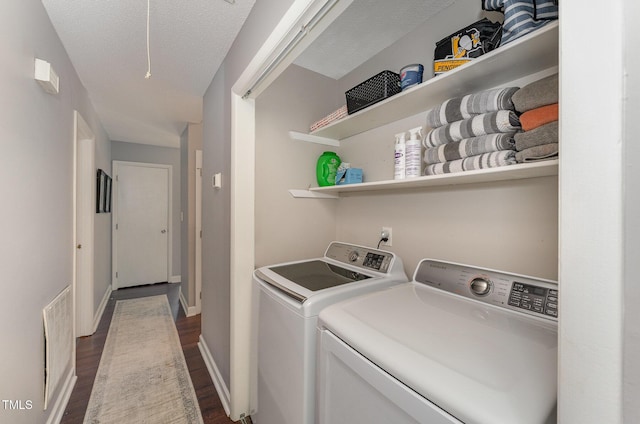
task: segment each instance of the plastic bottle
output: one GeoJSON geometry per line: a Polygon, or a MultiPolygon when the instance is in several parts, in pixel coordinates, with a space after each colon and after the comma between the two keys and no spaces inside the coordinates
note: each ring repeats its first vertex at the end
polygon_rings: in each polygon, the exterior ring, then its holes
{"type": "Polygon", "coordinates": [[[330,186],[335,185],[335,181],[337,170],[341,162],[341,160],[335,152],[325,151],[318,159],[316,169],[317,182],[319,186],[330,186]]]}
{"type": "Polygon", "coordinates": [[[396,139],[394,153],[394,179],[398,180],[405,178],[405,155],[406,151],[405,138],[405,132],[395,134],[396,139]]]}
{"type": "Polygon", "coordinates": [[[417,127],[409,130],[410,134],[410,138],[406,143],[405,152],[406,164],[405,162],[406,178],[410,178],[419,177],[421,174],[421,164],[422,158],[421,149],[422,127],[417,127]]]}

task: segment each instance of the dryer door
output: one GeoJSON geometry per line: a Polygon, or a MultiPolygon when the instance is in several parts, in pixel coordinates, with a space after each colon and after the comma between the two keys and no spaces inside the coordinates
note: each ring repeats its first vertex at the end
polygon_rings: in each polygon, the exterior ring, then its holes
{"type": "Polygon", "coordinates": [[[316,410],[316,424],[339,424],[343,423],[356,424],[464,424],[447,413],[403,384],[368,360],[327,330],[320,330],[320,353],[317,386],[318,404],[316,410]]]}

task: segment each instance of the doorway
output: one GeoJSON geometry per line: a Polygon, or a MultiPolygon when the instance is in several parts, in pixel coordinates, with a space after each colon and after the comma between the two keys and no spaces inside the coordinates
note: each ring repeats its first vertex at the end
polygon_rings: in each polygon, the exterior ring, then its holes
{"type": "Polygon", "coordinates": [[[94,248],[95,168],[95,137],[89,126],[78,112],[74,111],[74,219],[74,287],[75,329],[76,337],[86,336],[93,333],[94,309],[94,248]]]}
{"type": "Polygon", "coordinates": [[[170,281],[171,271],[171,197],[172,165],[114,161],[113,165],[114,181],[112,238],[113,242],[113,261],[112,280],[114,289],[170,281]]]}

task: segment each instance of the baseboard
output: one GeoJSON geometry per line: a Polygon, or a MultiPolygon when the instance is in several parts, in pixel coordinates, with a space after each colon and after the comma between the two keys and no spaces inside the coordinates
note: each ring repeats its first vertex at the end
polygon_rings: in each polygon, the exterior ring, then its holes
{"type": "Polygon", "coordinates": [[[188,303],[184,296],[182,292],[182,290],[180,290],[180,295],[179,297],[182,308],[186,316],[189,317],[197,315],[199,312],[195,306],[188,306],[188,303]]]}
{"type": "Polygon", "coordinates": [[[177,276],[172,276],[169,281],[169,283],[181,283],[181,275],[175,275],[177,276]]]}
{"type": "Polygon", "coordinates": [[[101,301],[100,305],[99,305],[94,317],[94,321],[92,330],[92,334],[96,332],[109,299],[112,292],[112,287],[113,286],[109,285],[106,290],[101,301]]]}
{"type": "Polygon", "coordinates": [[[75,374],[75,367],[72,367],[70,370],[58,397],[53,407],[46,424],[59,424],[61,421],[70,398],[74,387],[77,380],[77,376],[75,374]]]}
{"type": "Polygon", "coordinates": [[[211,377],[226,414],[230,416],[230,394],[229,390],[226,386],[223,379],[202,335],[200,334],[198,346],[207,368],[211,377]]]}

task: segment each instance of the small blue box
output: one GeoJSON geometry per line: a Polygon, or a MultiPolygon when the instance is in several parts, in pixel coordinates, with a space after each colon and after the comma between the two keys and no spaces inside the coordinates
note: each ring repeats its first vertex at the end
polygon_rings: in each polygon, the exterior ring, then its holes
{"type": "Polygon", "coordinates": [[[344,176],[341,171],[336,177],[336,184],[339,185],[359,183],[363,183],[362,182],[363,173],[361,168],[347,168],[344,173],[344,176]]]}

